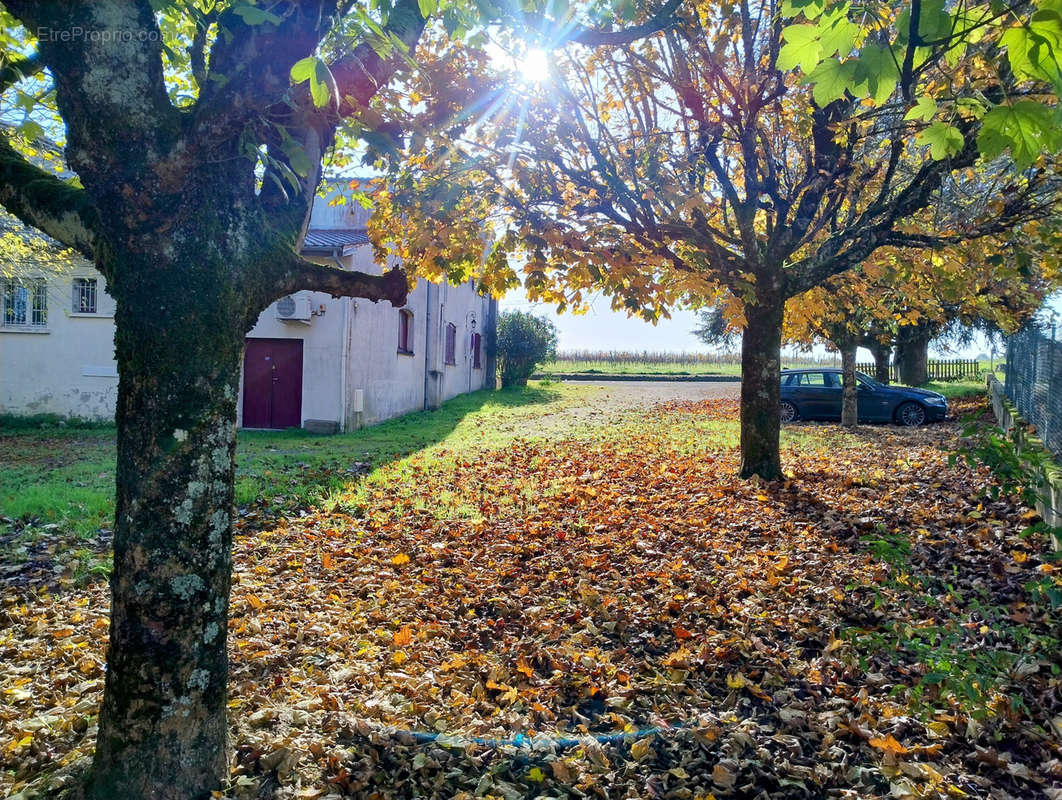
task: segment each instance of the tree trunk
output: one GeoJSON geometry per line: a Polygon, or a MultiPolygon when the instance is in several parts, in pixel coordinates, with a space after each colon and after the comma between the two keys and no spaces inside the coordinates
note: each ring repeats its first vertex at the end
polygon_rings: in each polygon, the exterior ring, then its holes
{"type": "MultiPolygon", "coordinates": [[[[227,618],[230,586],[236,404],[244,332],[251,320],[244,297],[231,282],[234,254],[199,241],[177,254],[153,257],[143,252],[119,252],[123,276],[110,288],[117,300],[115,345],[120,377],[117,416],[116,514],[108,668],[89,792],[93,798],[184,800],[209,797],[228,777],[226,742],[227,618]]],[[[168,250],[155,244],[154,254],[168,250]]]]}
{"type": "Polygon", "coordinates": [[[887,385],[891,382],[890,369],[890,358],[892,347],[875,339],[868,346],[871,352],[875,362],[875,379],[879,382],[887,385]]]}
{"type": "Polygon", "coordinates": [[[896,351],[896,358],[900,383],[912,386],[920,386],[928,382],[928,348],[931,337],[930,332],[919,327],[911,326],[909,330],[902,329],[897,338],[896,351]]]}
{"type": "Polygon", "coordinates": [[[839,343],[842,361],[843,394],[842,403],[841,426],[848,428],[855,428],[858,424],[858,396],[856,380],[856,365],[857,345],[854,340],[848,339],[839,343]]]}
{"type": "Polygon", "coordinates": [[[779,440],[780,426],[780,354],[784,300],[782,292],[757,291],[757,302],[746,307],[747,324],[742,335],[742,370],[740,424],[741,464],[739,475],[745,479],[756,475],[765,480],[776,480],[782,477],[779,440]]]}

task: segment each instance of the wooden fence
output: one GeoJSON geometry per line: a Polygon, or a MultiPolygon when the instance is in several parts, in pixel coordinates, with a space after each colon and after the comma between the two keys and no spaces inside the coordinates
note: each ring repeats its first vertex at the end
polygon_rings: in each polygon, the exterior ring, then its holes
{"type": "MultiPolygon", "coordinates": [[[[937,380],[943,381],[956,380],[967,378],[980,378],[981,370],[979,362],[975,360],[956,359],[950,360],[939,360],[929,359],[927,365],[928,379],[932,381],[937,380]]],[[[857,363],[857,370],[873,377],[876,373],[875,363],[857,363]]],[[[890,369],[890,382],[899,382],[899,376],[896,364],[891,364],[890,369]]]]}

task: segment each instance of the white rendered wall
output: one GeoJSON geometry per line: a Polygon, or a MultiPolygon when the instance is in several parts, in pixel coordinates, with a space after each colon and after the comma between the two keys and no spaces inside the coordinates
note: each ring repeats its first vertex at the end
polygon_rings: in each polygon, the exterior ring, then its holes
{"type": "Polygon", "coordinates": [[[0,326],[0,412],[29,415],[47,413],[97,420],[113,419],[117,397],[117,372],[114,357],[114,301],[104,290],[105,282],[101,274],[86,263],[61,276],[47,276],[47,324],[44,328],[0,326]],[[72,282],[74,278],[95,278],[97,282],[97,314],[77,314],[72,311],[72,282]]]}

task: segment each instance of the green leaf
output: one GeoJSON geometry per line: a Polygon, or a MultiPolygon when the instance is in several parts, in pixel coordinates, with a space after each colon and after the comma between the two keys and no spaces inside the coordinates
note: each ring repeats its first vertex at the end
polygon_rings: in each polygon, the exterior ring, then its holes
{"type": "Polygon", "coordinates": [[[288,149],[286,152],[291,170],[301,177],[306,177],[312,169],[313,165],[305,150],[300,146],[297,145],[288,149]]]}
{"type": "Polygon", "coordinates": [[[1056,152],[1062,145],[1062,131],[1056,123],[1054,113],[1046,106],[1033,100],[1023,100],[1011,105],[995,106],[984,115],[978,140],[979,150],[984,157],[990,159],[997,157],[1008,148],[1019,170],[1030,166],[1042,152],[1056,152]]]}
{"type": "Polygon", "coordinates": [[[916,105],[908,111],[904,118],[906,120],[917,120],[930,121],[937,112],[938,108],[936,101],[932,98],[923,96],[918,98],[916,105]]]}
{"type": "Polygon", "coordinates": [[[250,26],[256,26],[266,23],[278,25],[282,22],[282,18],[274,14],[249,3],[240,3],[232,8],[233,12],[242,19],[244,23],[250,26]]]}
{"type": "Polygon", "coordinates": [[[826,0],[784,0],[781,7],[781,16],[788,18],[792,18],[797,16],[802,13],[807,19],[812,20],[818,18],[824,11],[826,7],[826,0]]]}
{"type": "Polygon", "coordinates": [[[438,5],[437,0],[418,0],[420,12],[423,18],[428,19],[436,10],[438,5]]]}
{"type": "Polygon", "coordinates": [[[317,60],[316,56],[309,56],[298,61],[291,67],[290,76],[293,83],[298,84],[310,80],[314,73],[317,60]]]}
{"type": "Polygon", "coordinates": [[[799,65],[804,73],[811,73],[820,62],[822,55],[822,48],[818,40],[819,31],[816,25],[801,24],[789,26],[783,29],[782,36],[786,43],[781,47],[777,58],[776,65],[780,70],[792,70],[799,65]]]}
{"type": "Polygon", "coordinates": [[[899,70],[891,50],[878,45],[868,45],[863,48],[856,63],[855,80],[858,87],[866,86],[866,93],[878,104],[884,103],[892,94],[899,79],[899,70]]]}
{"type": "Polygon", "coordinates": [[[330,99],[334,97],[338,105],[339,93],[333,75],[325,62],[317,57],[314,66],[314,70],[310,78],[311,94],[315,107],[320,108],[328,104],[330,99]]]}
{"type": "Polygon", "coordinates": [[[820,39],[823,53],[829,55],[836,53],[842,56],[846,56],[852,51],[859,28],[856,24],[852,23],[845,17],[839,17],[822,32],[820,39]]]}
{"type": "Polygon", "coordinates": [[[805,82],[813,84],[813,96],[816,103],[820,106],[824,106],[835,100],[842,98],[847,90],[854,87],[854,78],[856,70],[856,63],[852,61],[841,62],[836,58],[829,58],[820,63],[811,74],[806,77],[805,82]]]}
{"type": "Polygon", "coordinates": [[[935,160],[941,160],[959,153],[964,145],[964,138],[958,129],[943,122],[938,121],[931,124],[916,137],[916,145],[929,145],[931,157],[935,160]]]}

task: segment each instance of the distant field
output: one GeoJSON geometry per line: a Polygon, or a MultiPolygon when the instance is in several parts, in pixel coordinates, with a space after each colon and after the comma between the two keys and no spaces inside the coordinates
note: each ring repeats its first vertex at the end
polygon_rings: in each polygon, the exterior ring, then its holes
{"type": "MultiPolygon", "coordinates": [[[[558,358],[541,366],[537,372],[544,377],[569,374],[601,375],[707,376],[711,375],[740,376],[740,358],[738,354],[606,351],[566,351],[558,354],[558,358]]],[[[782,356],[782,368],[840,367],[840,357],[820,359],[782,356]]],[[[982,374],[989,370],[989,361],[983,361],[978,363],[982,374]]],[[[963,382],[981,382],[981,378],[965,378],[963,382]]],[[[998,361],[995,366],[998,371],[1003,368],[998,361]]]]}
{"type": "MultiPolygon", "coordinates": [[[[740,357],[736,354],[603,351],[599,353],[583,351],[560,352],[555,361],[543,365],[539,371],[544,375],[570,374],[574,373],[620,375],[671,375],[678,376],[701,375],[728,375],[735,376],[740,374],[740,357]]],[[[809,359],[783,359],[783,368],[811,366],[836,366],[832,360],[820,361],[809,359]]]]}

